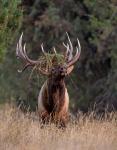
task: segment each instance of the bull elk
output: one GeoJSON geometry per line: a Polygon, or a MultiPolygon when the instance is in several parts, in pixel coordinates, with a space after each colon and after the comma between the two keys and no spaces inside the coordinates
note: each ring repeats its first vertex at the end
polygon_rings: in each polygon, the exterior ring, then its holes
{"type": "MultiPolygon", "coordinates": [[[[74,57],[73,54],[73,46],[68,34],[67,32],[68,43],[67,44],[63,43],[64,48],[65,46],[66,51],[64,55],[64,64],[53,64],[51,68],[45,70],[40,68],[39,70],[42,74],[47,76],[48,77],[41,88],[38,98],[38,111],[40,118],[44,121],[49,119],[52,121],[54,121],[61,124],[61,125],[65,126],[68,119],[68,113],[69,101],[69,97],[65,83],[64,78],[71,73],[74,67],[73,65],[74,65],[79,58],[81,52],[81,48],[79,40],[77,39],[78,46],[76,46],[76,52],[74,57]]],[[[23,33],[20,37],[19,41],[17,44],[16,52],[16,56],[24,61],[25,64],[23,69],[21,70],[23,71],[30,66],[35,66],[39,64],[40,63],[39,60],[32,60],[27,56],[26,49],[26,44],[22,45],[22,41],[23,33]]],[[[42,43],[41,47],[42,51],[44,54],[45,56],[45,52],[42,43]]]]}

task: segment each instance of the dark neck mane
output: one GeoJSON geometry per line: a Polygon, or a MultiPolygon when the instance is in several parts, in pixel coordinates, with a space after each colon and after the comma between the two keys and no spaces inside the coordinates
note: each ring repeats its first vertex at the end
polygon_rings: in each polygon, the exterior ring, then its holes
{"type": "Polygon", "coordinates": [[[46,111],[47,109],[48,113],[60,112],[62,108],[63,104],[64,106],[65,98],[65,85],[64,78],[56,78],[58,79],[53,78],[49,78],[47,82],[48,90],[48,96],[46,100],[46,102],[47,102],[45,106],[46,106],[46,111]]]}

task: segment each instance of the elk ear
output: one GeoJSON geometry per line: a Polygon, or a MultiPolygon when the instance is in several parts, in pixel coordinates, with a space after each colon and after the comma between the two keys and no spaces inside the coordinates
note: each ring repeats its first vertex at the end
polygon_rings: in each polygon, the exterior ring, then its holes
{"type": "Polygon", "coordinates": [[[67,68],[67,75],[71,73],[74,67],[73,65],[67,68]]]}

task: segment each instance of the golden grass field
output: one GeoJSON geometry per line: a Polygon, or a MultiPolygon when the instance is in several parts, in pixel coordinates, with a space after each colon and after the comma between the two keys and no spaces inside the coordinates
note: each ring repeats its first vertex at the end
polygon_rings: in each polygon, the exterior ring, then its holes
{"type": "Polygon", "coordinates": [[[59,129],[53,125],[48,125],[46,126],[42,129],[40,124],[38,120],[33,119],[32,114],[28,113],[27,114],[23,114],[20,110],[15,107],[6,105],[5,107],[1,106],[0,109],[0,150],[117,150],[117,125],[116,114],[110,114],[109,119],[102,119],[104,120],[98,119],[100,120],[93,119],[92,115],[87,116],[80,115],[77,123],[73,121],[70,122],[65,130],[59,129]]]}

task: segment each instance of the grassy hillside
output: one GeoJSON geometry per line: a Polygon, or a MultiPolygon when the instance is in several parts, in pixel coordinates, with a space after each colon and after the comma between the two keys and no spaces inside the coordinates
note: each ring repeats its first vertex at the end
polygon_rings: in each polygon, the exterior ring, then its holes
{"type": "Polygon", "coordinates": [[[49,125],[42,129],[40,123],[36,120],[32,119],[33,114],[28,113],[24,115],[24,114],[14,107],[11,107],[7,105],[5,107],[1,107],[0,112],[0,150],[54,150],[77,150],[75,149],[82,150],[116,150],[117,148],[117,128],[116,115],[110,114],[108,120],[105,116],[105,119],[101,120],[101,118],[97,120],[93,119],[91,113],[88,117],[81,115],[80,115],[77,123],[72,123],[74,122],[69,123],[68,126],[65,131],[58,129],[53,125],[49,125]]]}

